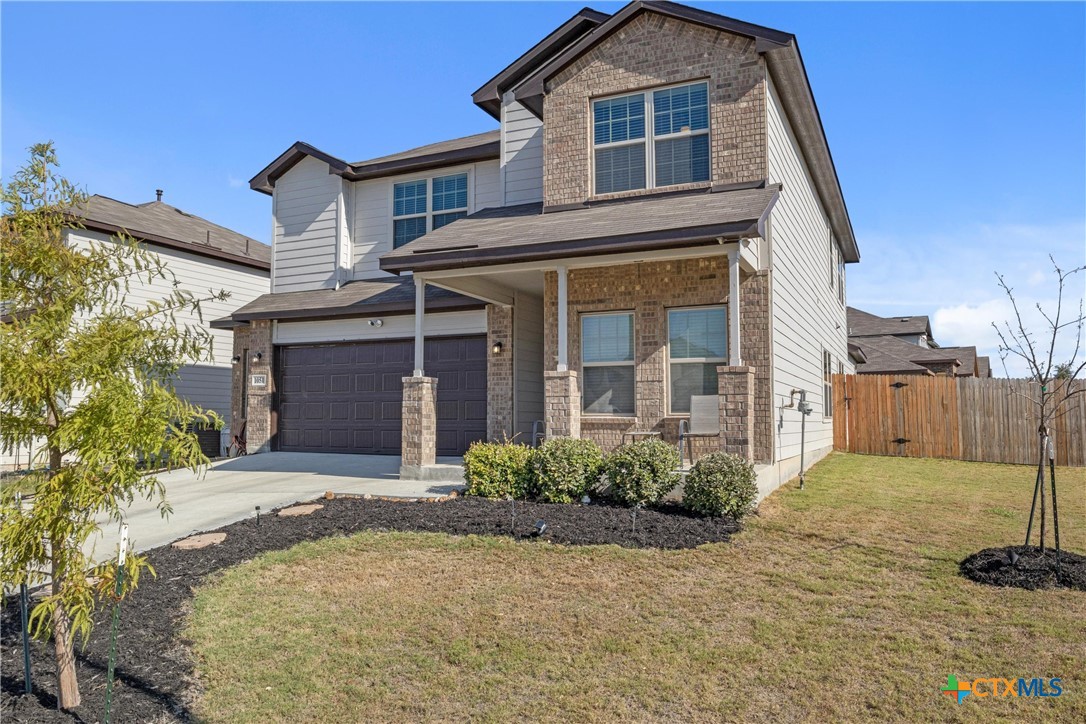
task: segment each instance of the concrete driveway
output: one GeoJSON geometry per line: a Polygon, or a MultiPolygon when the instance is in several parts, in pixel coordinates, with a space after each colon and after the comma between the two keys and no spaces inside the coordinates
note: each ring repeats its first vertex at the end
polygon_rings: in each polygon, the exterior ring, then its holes
{"type": "MultiPolygon", "coordinates": [[[[408,498],[444,495],[463,486],[455,483],[398,480],[400,457],[393,456],[305,453],[266,453],[216,462],[201,476],[185,470],[160,475],[173,511],[168,519],[163,519],[154,505],[145,500],[136,500],[126,512],[131,543],[138,550],[147,550],[187,536],[193,532],[209,530],[255,515],[255,507],[260,505],[262,514],[291,503],[316,498],[330,490],[338,494],[367,494],[408,498]]],[[[101,520],[103,535],[92,541],[95,560],[102,560],[114,556],[119,534],[118,526],[101,520]]],[[[459,464],[460,458],[439,458],[438,463],[459,464]]]]}

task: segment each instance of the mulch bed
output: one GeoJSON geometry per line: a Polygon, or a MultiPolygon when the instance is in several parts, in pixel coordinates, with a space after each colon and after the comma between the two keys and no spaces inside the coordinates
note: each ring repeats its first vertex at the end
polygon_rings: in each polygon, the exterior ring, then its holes
{"type": "MultiPolygon", "coordinates": [[[[705,519],[691,515],[676,506],[637,511],[636,520],[630,509],[599,502],[588,506],[495,501],[464,497],[443,502],[401,502],[341,498],[315,501],[325,506],[309,516],[281,517],[269,514],[220,528],[228,535],[222,544],[185,552],[165,545],[147,554],[159,577],[146,576],[122,606],[113,706],[114,722],[189,721],[196,688],[189,649],[179,636],[194,590],[207,575],[251,559],[264,552],[288,548],[301,542],[371,530],[386,530],[510,536],[570,545],[615,544],[626,547],[691,548],[705,543],[726,541],[739,527],[729,519],[705,519]],[[537,538],[534,534],[537,519],[547,522],[546,532],[537,538]]],[[[0,665],[0,719],[24,722],[102,721],[110,628],[109,609],[102,610],[86,649],[76,649],[82,705],[71,714],[56,711],[56,681],[51,645],[32,642],[33,694],[24,696],[19,613],[16,601],[7,601],[0,615],[0,645],[4,651],[0,665]]]]}
{"type": "Polygon", "coordinates": [[[1067,588],[1086,592],[1086,556],[1062,551],[1058,565],[1055,550],[1047,548],[1043,557],[1038,546],[1009,546],[1000,548],[988,548],[971,555],[960,563],[961,575],[979,583],[1004,587],[1017,587],[1031,590],[1057,588],[1067,588]],[[1019,557],[1012,565],[1011,552],[1019,557]]]}

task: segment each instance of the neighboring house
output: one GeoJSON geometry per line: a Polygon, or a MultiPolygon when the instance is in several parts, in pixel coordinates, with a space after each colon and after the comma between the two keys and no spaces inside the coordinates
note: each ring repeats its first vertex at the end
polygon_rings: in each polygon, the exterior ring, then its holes
{"type": "Polygon", "coordinates": [[[402,476],[421,476],[437,455],[459,455],[475,440],[529,439],[536,423],[550,436],[581,436],[612,450],[631,432],[653,432],[674,443],[694,396],[716,396],[722,437],[699,441],[700,450],[726,449],[756,461],[764,493],[798,472],[802,438],[808,463],[832,447],[831,374],[854,371],[847,347],[844,268],[860,255],[795,36],[670,2],[634,2],[612,15],[583,9],[474,92],[473,102],[501,124],[497,130],[352,164],[298,142],[250,181],[253,189],[271,195],[274,226],[272,293],[234,311],[235,352],[256,363],[236,379],[235,416],[247,416],[248,449],[402,454],[402,476]],[[813,409],[801,433],[800,392],[813,409]]]}
{"type": "Polygon", "coordinates": [[[850,354],[856,366],[856,374],[911,374],[968,377],[992,377],[989,357],[978,356],[976,347],[940,347],[933,338],[928,316],[880,317],[853,307],[847,307],[847,318],[850,354]]]}
{"type": "MultiPolygon", "coordinates": [[[[70,244],[114,243],[117,235],[123,232],[136,239],[147,249],[165,261],[168,269],[180,283],[180,288],[205,296],[209,290],[227,290],[231,296],[227,301],[213,301],[202,304],[203,320],[191,312],[177,314],[177,323],[202,327],[213,336],[213,360],[183,367],[176,382],[176,388],[186,399],[206,409],[214,410],[231,425],[231,376],[233,349],[231,332],[211,328],[211,320],[228,315],[238,306],[267,293],[269,289],[270,249],[267,245],[162,202],[160,190],[156,201],[134,205],[98,195],[90,196],[84,206],[76,212],[81,228],[70,228],[65,233],[70,244]]],[[[127,298],[138,304],[165,297],[174,290],[169,281],[133,279],[127,298]]],[[[32,460],[33,451],[25,448],[2,455],[0,464],[6,469],[26,467],[32,460]]]]}

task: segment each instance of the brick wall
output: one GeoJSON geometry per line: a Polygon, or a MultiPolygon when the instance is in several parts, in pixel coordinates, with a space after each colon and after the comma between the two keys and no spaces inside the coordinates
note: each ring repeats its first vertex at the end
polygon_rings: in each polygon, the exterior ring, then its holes
{"type": "Polygon", "coordinates": [[[582,432],[580,406],[581,400],[577,373],[572,371],[551,371],[544,372],[545,382],[545,433],[548,438],[563,437],[580,438],[582,432]]]}
{"type": "MultiPolygon", "coordinates": [[[[703,258],[572,270],[568,271],[570,367],[580,373],[580,314],[605,311],[630,311],[634,312],[636,417],[580,417],[581,433],[609,450],[622,443],[623,433],[630,430],[659,430],[666,441],[677,442],[680,416],[666,413],[666,377],[667,308],[728,303],[728,269],[726,255],[703,258]]],[[[770,392],[771,351],[769,341],[769,277],[767,273],[743,277],[740,287],[741,349],[744,363],[754,367],[754,447],[756,461],[769,462],[772,454],[772,400],[770,392]]],[[[545,369],[552,372],[557,366],[557,273],[547,271],[544,300],[545,330],[545,369]]],[[[703,439],[694,442],[695,456],[720,447],[721,441],[703,439]]]]}
{"type": "MultiPolygon", "coordinates": [[[[267,320],[254,320],[249,327],[236,329],[234,335],[234,352],[241,355],[246,347],[249,355],[248,375],[263,374],[267,376],[267,384],[263,387],[248,386],[248,414],[246,422],[246,432],[247,448],[250,454],[270,451],[274,429],[272,417],[272,404],[275,391],[275,382],[271,322],[267,320]],[[252,359],[257,353],[261,353],[261,360],[255,363],[252,359]]],[[[233,394],[235,419],[240,419],[240,400],[243,365],[234,366],[234,390],[233,394]]]]}
{"type": "Polygon", "coordinates": [[[402,468],[417,468],[427,465],[434,465],[436,458],[436,394],[438,379],[431,377],[403,377],[402,429],[402,468]]]}
{"type": "Polygon", "coordinates": [[[489,304],[486,309],[487,313],[487,436],[489,441],[501,441],[513,436],[513,308],[489,304]],[[491,352],[495,343],[501,343],[502,349],[498,355],[491,352]]]}
{"type": "Polygon", "coordinates": [[[591,98],[682,82],[708,79],[710,95],[711,183],[731,183],[760,180],[767,177],[765,96],[766,92],[766,69],[753,40],[648,12],[638,16],[550,80],[544,102],[544,205],[557,205],[583,202],[591,196],[591,98]]]}

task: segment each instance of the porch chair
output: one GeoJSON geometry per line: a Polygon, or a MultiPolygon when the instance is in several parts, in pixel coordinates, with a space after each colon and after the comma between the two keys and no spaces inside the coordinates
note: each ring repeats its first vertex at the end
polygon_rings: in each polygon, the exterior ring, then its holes
{"type": "Polygon", "coordinates": [[[246,434],[247,421],[244,421],[238,433],[233,435],[231,443],[227,449],[227,457],[237,457],[247,455],[246,434]]]}
{"type": "Polygon", "coordinates": [[[684,458],[684,448],[690,449],[690,461],[693,465],[693,451],[686,442],[690,438],[701,438],[720,437],[721,433],[719,406],[719,397],[715,395],[691,396],[690,418],[680,421],[678,448],[681,465],[684,458]]]}

